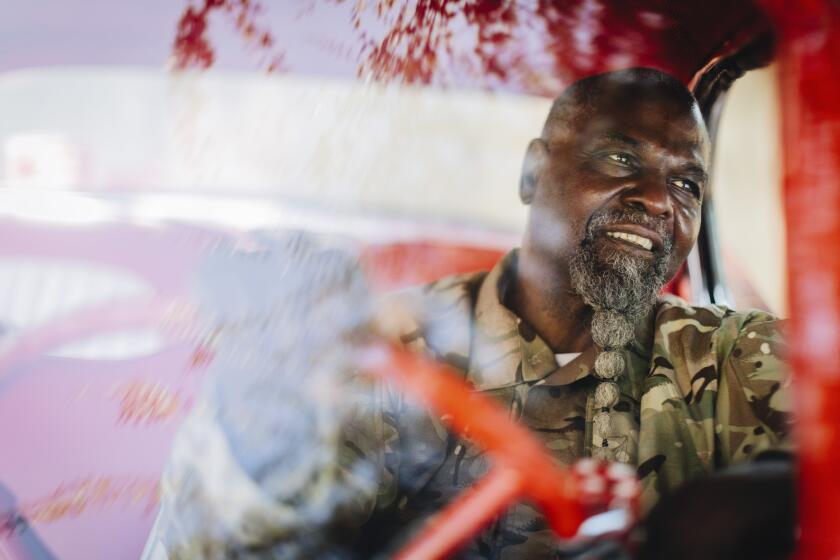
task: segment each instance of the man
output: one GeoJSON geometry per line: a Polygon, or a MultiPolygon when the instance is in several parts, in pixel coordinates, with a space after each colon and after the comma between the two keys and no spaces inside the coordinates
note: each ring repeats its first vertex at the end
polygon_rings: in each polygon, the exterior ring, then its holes
{"type": "MultiPolygon", "coordinates": [[[[379,330],[458,368],[477,391],[486,392],[509,409],[511,417],[533,429],[557,461],[567,464],[585,456],[637,466],[646,511],[686,482],[759,457],[779,447],[786,438],[788,406],[780,359],[781,341],[777,320],[763,312],[736,313],[721,306],[691,307],[678,300],[656,298],[665,282],[676,272],[697,240],[711,145],[695,99],[678,81],[656,70],[634,69],[595,76],[575,83],[555,101],[541,136],[528,145],[520,186],[520,198],[531,207],[521,249],[508,255],[490,272],[445,279],[419,292],[401,294],[380,310],[379,330]]],[[[350,491],[319,528],[363,557],[386,551],[401,528],[413,526],[482,477],[489,467],[480,450],[446,432],[440,419],[419,413],[393,392],[382,388],[347,418],[338,474],[350,491]]],[[[525,503],[514,506],[467,548],[466,557],[553,558],[562,554],[538,510],[525,503]]],[[[714,516],[714,506],[680,502],[679,496],[666,501],[650,526],[649,557],[669,557],[683,540],[679,520],[692,530],[701,519],[691,518],[692,508],[714,516]]],[[[290,542],[314,531],[287,529],[278,514],[252,515],[270,528],[257,531],[249,546],[291,551],[290,542]]],[[[700,487],[716,503],[750,485],[755,476],[735,476],[700,487]]],[[[785,509],[790,492],[776,491],[790,476],[785,466],[756,492],[779,497],[769,510],[785,509]]],[[[715,534],[692,547],[696,555],[723,554],[715,534]]]]}

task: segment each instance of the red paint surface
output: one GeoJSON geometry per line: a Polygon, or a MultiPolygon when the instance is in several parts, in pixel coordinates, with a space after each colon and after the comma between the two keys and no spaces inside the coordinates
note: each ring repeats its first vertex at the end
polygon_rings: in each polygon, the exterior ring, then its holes
{"type": "MultiPolygon", "coordinates": [[[[498,0],[379,0],[352,3],[347,27],[337,34],[333,27],[325,31],[318,18],[346,17],[347,0],[312,0],[295,16],[294,27],[305,30],[309,43],[334,45],[339,52],[349,53],[359,76],[387,82],[485,88],[552,96],[570,82],[595,73],[634,66],[652,66],[671,73],[687,82],[715,56],[738,46],[769,25],[750,0],[710,0],[703,2],[675,2],[671,0],[570,0],[562,2],[539,0],[532,4],[498,0]]],[[[285,48],[282,36],[275,39],[258,4],[250,0],[203,0],[202,8],[188,7],[179,23],[175,48],[176,66],[206,68],[214,63],[216,51],[210,41],[208,16],[215,10],[236,13],[235,24],[245,40],[252,43],[255,35],[266,38],[267,47],[285,48]]],[[[323,71],[317,64],[293,69],[316,74],[323,71]]]]}
{"type": "Polygon", "coordinates": [[[522,474],[512,469],[495,468],[463,493],[444,510],[433,517],[423,532],[411,542],[395,556],[397,560],[426,560],[450,557],[473,536],[477,534],[495,518],[510,506],[522,493],[522,474]]]}
{"type": "Polygon", "coordinates": [[[778,52],[783,131],[785,182],[784,196],[787,237],[789,296],[791,315],[790,355],[794,372],[795,408],[798,419],[796,438],[801,468],[799,486],[799,511],[801,527],[800,557],[809,559],[840,558],[840,479],[838,468],[840,461],[840,364],[836,353],[840,348],[840,198],[840,82],[837,78],[837,63],[840,59],[840,4],[823,0],[794,3],[772,0],[765,3],[777,22],[781,37],[778,52]]]}
{"type": "MultiPolygon", "coordinates": [[[[408,396],[446,420],[450,429],[484,450],[493,463],[493,469],[468,491],[435,516],[427,528],[402,549],[398,557],[403,560],[415,560],[448,557],[517,499],[527,499],[540,507],[553,531],[561,538],[573,538],[587,516],[605,511],[616,502],[616,496],[605,492],[590,494],[584,492],[577,472],[559,465],[548,455],[543,446],[528,429],[510,419],[508,412],[491,399],[471,389],[451,368],[399,346],[384,346],[373,349],[362,361],[369,371],[392,381],[408,396]]],[[[637,514],[640,487],[637,483],[621,499],[631,518],[637,514]]]]}
{"type": "Polygon", "coordinates": [[[494,0],[469,0],[465,1],[421,0],[412,4],[380,0],[375,8],[355,13],[355,22],[362,46],[359,74],[387,81],[394,80],[407,83],[479,84],[548,96],[555,96],[563,86],[586,75],[633,66],[651,66],[670,72],[687,83],[712,56],[723,49],[746,26],[759,28],[765,22],[752,3],[744,1],[673,2],[666,1],[584,0],[560,2],[541,0],[532,5],[494,0]],[[365,32],[365,22],[371,19],[387,22],[388,31],[378,39],[365,32]]]}
{"type": "Polygon", "coordinates": [[[459,274],[491,269],[506,252],[500,249],[471,247],[466,245],[451,245],[438,242],[416,242],[414,243],[398,243],[383,245],[371,245],[364,248],[360,256],[360,263],[373,289],[379,291],[386,291],[411,286],[419,286],[453,274],[459,274]]]}
{"type": "Polygon", "coordinates": [[[216,49],[212,46],[209,34],[210,17],[215,13],[224,13],[232,23],[246,44],[271,58],[266,64],[266,70],[270,72],[279,69],[282,63],[282,55],[273,52],[275,40],[269,31],[258,24],[258,20],[263,8],[261,4],[252,0],[204,0],[199,7],[190,4],[179,19],[173,49],[174,67],[179,70],[191,68],[207,69],[214,64],[216,57],[216,49]]]}

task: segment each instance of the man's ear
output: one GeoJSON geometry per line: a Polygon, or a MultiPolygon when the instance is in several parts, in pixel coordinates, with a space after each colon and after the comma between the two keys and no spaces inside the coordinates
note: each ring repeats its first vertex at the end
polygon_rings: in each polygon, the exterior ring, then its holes
{"type": "Polygon", "coordinates": [[[532,140],[529,144],[526,153],[521,174],[519,192],[521,201],[527,205],[531,203],[539,181],[540,176],[548,160],[548,147],[544,140],[538,138],[532,140]]]}

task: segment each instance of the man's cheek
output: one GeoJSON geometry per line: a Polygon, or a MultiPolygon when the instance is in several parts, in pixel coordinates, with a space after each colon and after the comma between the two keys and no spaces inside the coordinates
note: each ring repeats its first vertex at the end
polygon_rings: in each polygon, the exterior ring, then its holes
{"type": "Polygon", "coordinates": [[[681,209],[677,215],[674,226],[674,238],[675,245],[681,245],[688,248],[684,251],[687,253],[693,247],[698,237],[701,224],[701,206],[698,205],[694,207],[681,209]]]}
{"type": "Polygon", "coordinates": [[[690,251],[690,246],[689,251],[681,252],[675,247],[671,252],[668,262],[666,277],[666,281],[670,281],[676,274],[685,261],[690,251]]]}
{"type": "Polygon", "coordinates": [[[692,250],[695,246],[697,242],[699,230],[699,224],[696,230],[690,230],[683,235],[678,237],[674,240],[671,253],[672,261],[671,265],[674,269],[674,273],[683,264],[692,250]]]}
{"type": "Polygon", "coordinates": [[[575,231],[575,225],[557,213],[550,212],[542,208],[536,208],[532,206],[532,220],[539,226],[532,229],[532,234],[537,244],[541,247],[548,249],[553,253],[565,253],[564,249],[578,245],[581,240],[575,231]]]}

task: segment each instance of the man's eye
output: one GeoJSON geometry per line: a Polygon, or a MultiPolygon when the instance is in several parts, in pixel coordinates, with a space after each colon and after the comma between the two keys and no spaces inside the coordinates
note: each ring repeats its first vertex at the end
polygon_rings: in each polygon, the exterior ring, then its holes
{"type": "Polygon", "coordinates": [[[612,161],[621,165],[630,166],[633,162],[631,157],[626,154],[620,153],[612,153],[606,155],[606,158],[612,161]]]}
{"type": "Polygon", "coordinates": [[[680,189],[683,189],[689,192],[694,196],[698,198],[700,197],[700,188],[697,184],[692,181],[684,179],[675,179],[671,181],[671,184],[680,189]]]}

